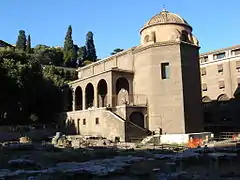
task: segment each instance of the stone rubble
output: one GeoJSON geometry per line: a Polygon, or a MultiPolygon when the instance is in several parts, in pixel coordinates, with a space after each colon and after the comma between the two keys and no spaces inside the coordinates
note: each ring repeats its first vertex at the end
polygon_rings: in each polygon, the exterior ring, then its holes
{"type": "MultiPolygon", "coordinates": [[[[110,159],[96,160],[81,162],[79,163],[75,162],[59,163],[55,166],[47,169],[39,170],[23,170],[11,171],[3,169],[0,169],[0,177],[14,176],[25,175],[46,174],[51,174],[56,172],[71,173],[87,173],[95,175],[100,176],[108,175],[109,173],[118,172],[122,172],[124,167],[130,166],[132,163],[140,161],[144,159],[143,157],[123,156],[118,156],[110,159]]],[[[35,164],[35,162],[31,160],[21,159],[17,159],[15,160],[11,160],[10,159],[9,164],[22,164],[31,163],[35,164]]]]}
{"type": "MultiPolygon", "coordinates": [[[[152,169],[152,171],[158,173],[160,177],[168,177],[173,180],[176,177],[183,176],[187,179],[204,179],[205,177],[194,175],[194,178],[187,178],[186,172],[182,171],[178,173],[174,170],[177,165],[176,162],[177,161],[188,158],[206,156],[206,155],[211,159],[225,157],[233,158],[239,154],[235,153],[232,153],[231,149],[221,149],[227,152],[207,152],[206,149],[198,149],[189,149],[185,151],[179,153],[159,154],[152,153],[151,151],[146,151],[150,156],[141,157],[129,156],[117,156],[113,158],[104,159],[98,160],[94,160],[83,162],[65,162],[59,163],[54,166],[47,169],[35,170],[23,170],[11,171],[7,169],[0,169],[0,178],[10,176],[10,177],[22,175],[33,176],[40,174],[53,174],[58,172],[65,173],[86,173],[91,174],[97,176],[104,176],[108,175],[112,173],[119,173],[124,172],[124,168],[131,166],[133,163],[141,161],[152,161],[162,159],[166,159],[171,160],[165,166],[170,170],[171,174],[164,174],[159,168],[152,169]]],[[[9,166],[16,166],[16,165],[20,166],[29,165],[33,167],[37,167],[37,163],[29,158],[21,158],[17,159],[13,159],[8,161],[9,166]]],[[[21,148],[21,146],[26,146],[30,144],[10,143],[3,146],[8,147],[12,147],[17,148],[15,147],[21,148]]],[[[53,145],[50,146],[53,147],[53,145]]]]}

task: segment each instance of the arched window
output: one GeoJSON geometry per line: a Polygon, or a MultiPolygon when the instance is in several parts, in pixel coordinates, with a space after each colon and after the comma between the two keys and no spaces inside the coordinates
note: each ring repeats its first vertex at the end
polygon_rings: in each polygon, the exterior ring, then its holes
{"type": "Polygon", "coordinates": [[[217,101],[220,102],[228,101],[229,99],[229,97],[225,94],[220,94],[222,95],[218,96],[217,101]]]}
{"type": "Polygon", "coordinates": [[[155,44],[156,41],[156,35],[154,31],[152,33],[151,31],[152,40],[155,44]]]}
{"type": "Polygon", "coordinates": [[[144,38],[144,42],[146,43],[149,42],[149,35],[146,35],[144,38]]]}
{"type": "Polygon", "coordinates": [[[204,103],[208,103],[212,101],[211,100],[208,96],[204,96],[202,99],[203,104],[204,103]]]}

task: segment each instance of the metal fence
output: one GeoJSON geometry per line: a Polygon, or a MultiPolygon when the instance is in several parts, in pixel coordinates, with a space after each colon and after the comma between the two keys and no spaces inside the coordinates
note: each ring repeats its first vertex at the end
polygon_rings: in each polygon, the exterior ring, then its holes
{"type": "Polygon", "coordinates": [[[135,105],[146,106],[147,104],[147,97],[146,95],[138,94],[131,94],[121,97],[117,95],[112,95],[112,101],[113,105],[117,106],[120,105],[126,104],[127,105],[135,105]]]}

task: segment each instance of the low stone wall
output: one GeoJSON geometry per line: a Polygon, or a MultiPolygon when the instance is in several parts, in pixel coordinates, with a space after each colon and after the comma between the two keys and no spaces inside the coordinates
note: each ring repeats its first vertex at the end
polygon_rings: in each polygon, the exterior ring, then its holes
{"type": "Polygon", "coordinates": [[[92,109],[80,111],[76,111],[64,113],[60,114],[58,118],[59,118],[59,122],[60,124],[65,126],[65,130],[64,133],[69,134],[79,134],[85,136],[95,136],[104,137],[110,140],[115,140],[115,137],[119,137],[121,141],[125,141],[125,121],[119,117],[114,115],[113,113],[109,111],[104,108],[99,108],[95,109],[92,109]]]}

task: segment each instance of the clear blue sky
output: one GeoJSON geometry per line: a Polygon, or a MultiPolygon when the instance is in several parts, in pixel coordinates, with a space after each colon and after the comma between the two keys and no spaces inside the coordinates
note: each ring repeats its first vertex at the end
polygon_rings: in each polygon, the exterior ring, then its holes
{"type": "Polygon", "coordinates": [[[80,46],[85,43],[85,34],[89,31],[93,31],[98,58],[105,58],[115,48],[121,48],[126,49],[139,44],[140,39],[139,30],[144,24],[148,20],[154,15],[161,11],[164,3],[167,10],[179,14],[192,25],[194,34],[198,37],[201,45],[201,52],[204,52],[237,44],[240,44],[240,0],[203,0],[199,1],[183,0],[122,0],[118,1],[112,0],[0,0],[1,24],[0,33],[1,35],[0,39],[4,40],[14,45],[18,34],[18,30],[22,29],[26,31],[26,34],[31,34],[32,40],[32,45],[43,44],[54,46],[62,46],[68,25],[72,25],[73,31],[73,37],[74,43],[80,46]]]}

